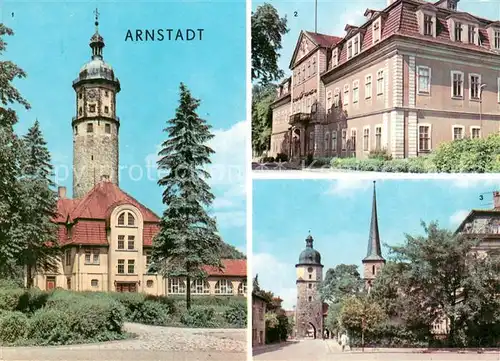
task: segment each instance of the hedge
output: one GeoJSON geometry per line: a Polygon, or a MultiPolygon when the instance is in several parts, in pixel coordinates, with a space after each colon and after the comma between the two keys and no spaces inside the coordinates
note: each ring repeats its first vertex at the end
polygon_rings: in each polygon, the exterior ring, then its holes
{"type": "Polygon", "coordinates": [[[330,164],[331,168],[361,171],[392,172],[407,173],[467,173],[471,172],[484,173],[500,172],[500,135],[496,134],[483,139],[463,139],[441,144],[436,151],[430,154],[406,159],[392,159],[382,154],[371,154],[369,159],[343,158],[335,158],[331,159],[330,164]]]}

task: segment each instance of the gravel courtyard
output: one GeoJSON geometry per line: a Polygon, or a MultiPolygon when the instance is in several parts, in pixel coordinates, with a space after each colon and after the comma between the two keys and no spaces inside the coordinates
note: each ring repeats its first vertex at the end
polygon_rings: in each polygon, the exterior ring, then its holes
{"type": "Polygon", "coordinates": [[[126,323],[125,330],[139,336],[133,339],[95,344],[65,346],[39,347],[8,347],[0,348],[0,360],[33,361],[60,361],[64,360],[87,361],[93,360],[98,361],[154,361],[166,360],[193,361],[218,360],[224,361],[229,360],[233,361],[246,360],[246,329],[192,329],[150,326],[140,324],[126,323]]]}

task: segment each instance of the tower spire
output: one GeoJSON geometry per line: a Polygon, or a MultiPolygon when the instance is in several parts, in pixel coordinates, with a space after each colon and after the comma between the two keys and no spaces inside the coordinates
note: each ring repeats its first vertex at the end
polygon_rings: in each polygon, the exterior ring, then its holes
{"type": "Polygon", "coordinates": [[[373,193],[372,208],[371,219],[368,242],[367,255],[364,260],[385,260],[382,256],[381,249],[379,232],[378,223],[377,206],[376,201],[376,183],[374,180],[373,185],[373,193]]]}
{"type": "Polygon", "coordinates": [[[92,49],[92,59],[101,59],[102,61],[102,50],[105,46],[103,37],[99,34],[98,28],[99,24],[99,16],[100,14],[97,7],[94,11],[95,19],[95,32],[93,36],[92,36],[90,40],[90,44],[89,44],[92,49]]]}

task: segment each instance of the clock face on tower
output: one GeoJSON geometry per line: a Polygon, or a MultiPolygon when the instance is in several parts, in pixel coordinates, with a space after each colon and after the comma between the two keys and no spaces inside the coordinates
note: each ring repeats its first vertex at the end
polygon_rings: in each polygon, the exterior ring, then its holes
{"type": "Polygon", "coordinates": [[[90,89],[87,94],[90,100],[91,99],[95,99],[97,97],[97,93],[94,89],[90,89]]]}

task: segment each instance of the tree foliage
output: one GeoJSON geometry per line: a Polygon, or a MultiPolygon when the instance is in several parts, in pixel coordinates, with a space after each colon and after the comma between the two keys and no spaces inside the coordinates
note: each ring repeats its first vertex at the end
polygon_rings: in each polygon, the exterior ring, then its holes
{"type": "Polygon", "coordinates": [[[499,326],[500,322],[500,301],[498,297],[500,293],[500,281],[497,274],[500,269],[500,259],[497,253],[482,254],[475,251],[479,241],[438,227],[437,222],[432,222],[428,225],[422,223],[425,235],[415,236],[407,235],[404,244],[390,248],[394,264],[384,269],[375,281],[372,296],[380,302],[389,314],[401,318],[409,328],[414,328],[424,334],[430,335],[433,321],[448,319],[448,346],[475,345],[487,342],[494,344],[500,340],[499,326]],[[490,329],[490,334],[484,331],[490,329]]]}
{"type": "Polygon", "coordinates": [[[272,112],[271,105],[276,97],[276,85],[270,83],[265,85],[254,85],[252,89],[252,146],[253,152],[259,155],[270,148],[270,141],[272,129],[272,112]]]}
{"type": "Polygon", "coordinates": [[[260,6],[251,14],[252,56],[252,80],[259,79],[262,83],[266,83],[279,80],[285,74],[278,68],[279,51],[282,47],[281,43],[283,35],[288,32],[286,17],[280,18],[278,11],[270,4],[266,3],[260,6]]]}
{"type": "Polygon", "coordinates": [[[368,297],[351,296],[345,298],[342,302],[342,308],[340,314],[340,321],[343,327],[351,333],[361,334],[363,329],[367,331],[374,329],[376,327],[386,319],[386,315],[382,308],[378,304],[368,297]]]}
{"type": "MultiPolygon", "coordinates": [[[[18,121],[17,116],[12,106],[19,105],[27,109],[31,107],[12,84],[15,79],[21,79],[26,77],[26,73],[11,61],[0,60],[0,99],[1,103],[0,110],[0,275],[8,276],[17,271],[15,260],[22,246],[17,242],[11,242],[21,234],[18,227],[20,220],[20,203],[19,182],[21,142],[14,132],[14,126],[18,121]]],[[[13,35],[13,31],[9,28],[0,23],[0,56],[6,51],[6,44],[4,37],[13,35]]]]}
{"type": "Polygon", "coordinates": [[[222,241],[218,233],[215,219],[209,216],[206,209],[212,204],[214,197],[206,181],[210,176],[203,166],[210,164],[210,156],[215,152],[205,144],[214,137],[206,121],[200,118],[196,112],[200,102],[193,97],[185,85],[180,84],[180,101],[174,117],[167,122],[167,126],[164,130],[168,135],[168,139],[163,143],[157,167],[166,173],[157,183],[164,188],[163,195],[163,202],[166,206],[160,224],[160,230],[154,239],[152,256],[164,275],[169,276],[186,277],[186,305],[189,310],[191,304],[190,283],[192,279],[205,277],[202,266],[207,265],[222,267],[221,259],[222,241]]]}
{"type": "Polygon", "coordinates": [[[323,301],[329,303],[337,303],[346,297],[360,294],[364,288],[364,283],[356,265],[339,264],[334,268],[328,269],[324,279],[319,288],[320,295],[323,301]]]}
{"type": "Polygon", "coordinates": [[[19,183],[22,201],[20,224],[20,240],[22,240],[22,249],[18,258],[19,264],[27,268],[27,285],[29,289],[33,284],[33,276],[32,271],[37,270],[52,272],[57,272],[60,252],[57,235],[57,226],[52,222],[57,213],[57,195],[53,189],[55,185],[52,180],[53,172],[50,154],[40,129],[39,121],[35,121],[34,125],[29,129],[22,142],[23,148],[22,164],[19,183]]]}

